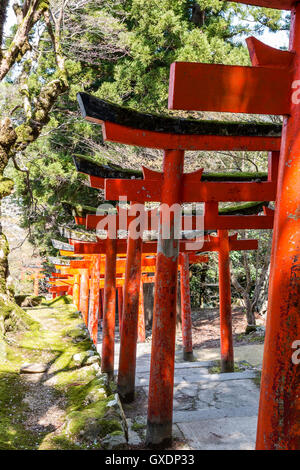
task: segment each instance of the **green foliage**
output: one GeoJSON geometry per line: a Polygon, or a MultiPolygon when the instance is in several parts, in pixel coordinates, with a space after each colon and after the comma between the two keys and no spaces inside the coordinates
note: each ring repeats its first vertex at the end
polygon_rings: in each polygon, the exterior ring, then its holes
{"type": "Polygon", "coordinates": [[[197,309],[210,306],[210,307],[214,307],[218,305],[218,294],[217,281],[218,277],[217,268],[216,258],[211,252],[210,257],[209,264],[195,264],[190,266],[190,282],[191,304],[192,308],[197,309]]]}
{"type": "Polygon", "coordinates": [[[193,61],[213,63],[226,63],[245,64],[249,60],[245,48],[233,44],[226,40],[226,36],[230,36],[229,32],[232,28],[229,21],[225,19],[224,10],[228,10],[228,5],[224,8],[219,1],[200,2],[205,8],[205,22],[201,28],[191,22],[191,12],[194,2],[184,2],[180,0],[170,1],[166,0],[162,1],[133,0],[126,19],[128,30],[127,38],[130,54],[117,62],[111,69],[113,79],[103,80],[96,94],[100,97],[119,103],[124,103],[128,106],[145,111],[160,112],[167,112],[168,81],[170,64],[175,61],[193,61]]]}

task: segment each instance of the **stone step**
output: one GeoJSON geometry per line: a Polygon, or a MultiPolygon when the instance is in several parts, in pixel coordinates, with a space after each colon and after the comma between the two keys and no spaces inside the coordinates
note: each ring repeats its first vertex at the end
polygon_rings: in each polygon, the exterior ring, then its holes
{"type": "Polygon", "coordinates": [[[251,406],[233,407],[226,407],[221,409],[211,408],[197,410],[183,411],[174,411],[173,416],[173,422],[178,424],[179,423],[184,423],[197,422],[207,420],[211,420],[224,418],[251,417],[257,417],[258,405],[255,407],[251,406]]]}
{"type": "Polygon", "coordinates": [[[254,450],[255,444],[257,420],[255,416],[247,416],[243,417],[229,417],[218,419],[214,419],[202,420],[201,423],[195,421],[188,421],[176,424],[184,436],[188,443],[189,448],[194,450],[254,450]]]}
{"type": "MultiPolygon", "coordinates": [[[[207,369],[203,368],[188,368],[183,371],[182,369],[175,369],[174,384],[175,385],[182,383],[191,384],[191,383],[214,382],[220,382],[234,380],[253,379],[257,377],[257,372],[252,370],[247,370],[243,372],[239,372],[218,374],[209,374],[207,369]]],[[[137,374],[136,382],[136,386],[147,386],[149,382],[149,372],[137,374]]]]}

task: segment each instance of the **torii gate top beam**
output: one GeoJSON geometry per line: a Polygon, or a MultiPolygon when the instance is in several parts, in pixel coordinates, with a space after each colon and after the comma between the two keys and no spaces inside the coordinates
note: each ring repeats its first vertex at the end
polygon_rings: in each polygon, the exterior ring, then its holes
{"type": "MultiPolygon", "coordinates": [[[[205,238],[203,243],[202,248],[198,248],[197,239],[195,240],[195,244],[194,248],[191,240],[189,243],[189,248],[186,247],[187,241],[180,240],[179,252],[194,253],[203,253],[211,251],[219,251],[219,241],[218,237],[209,236],[205,238]]],[[[106,245],[106,240],[102,240],[96,243],[76,242],[71,241],[74,247],[74,253],[79,255],[88,254],[101,254],[105,253],[106,245]]],[[[236,234],[229,237],[229,246],[230,251],[253,250],[258,250],[258,241],[251,239],[237,239],[237,234],[236,234]]],[[[142,250],[143,254],[150,253],[152,254],[157,252],[157,241],[149,242],[143,243],[142,250]]],[[[125,253],[127,246],[127,240],[119,240],[117,242],[117,253],[125,253]]]]}
{"type": "MultiPolygon", "coordinates": [[[[105,140],[131,145],[150,148],[190,150],[246,150],[259,151],[280,149],[281,126],[263,123],[257,124],[252,123],[204,121],[179,118],[177,119],[141,113],[112,104],[85,93],[79,93],[77,97],[82,114],[86,120],[102,125],[103,136],[105,140]]],[[[284,97],[280,100],[284,102],[284,97]]]]}
{"type": "Polygon", "coordinates": [[[274,115],[290,115],[293,93],[293,66],[295,58],[295,51],[283,51],[269,47],[252,37],[247,40],[249,52],[254,66],[233,66],[227,65],[185,62],[175,62],[171,64],[170,71],[169,94],[169,109],[191,110],[274,115]]]}
{"type": "Polygon", "coordinates": [[[292,71],[288,69],[269,66],[253,67],[185,62],[176,62],[171,65],[170,72],[169,97],[169,109],[194,110],[257,114],[278,115],[287,115],[290,111],[290,102],[292,90],[292,71]]]}
{"type": "MultiPolygon", "coordinates": [[[[133,177],[136,179],[143,179],[144,175],[142,170],[128,169],[118,166],[109,164],[104,164],[93,161],[85,157],[77,155],[73,155],[73,160],[76,167],[77,171],[86,175],[98,182],[103,179],[103,190],[104,188],[104,179],[127,179],[133,177]]],[[[228,173],[212,172],[208,172],[204,171],[202,174],[202,181],[251,181],[255,180],[260,181],[267,181],[268,177],[268,172],[232,172],[228,173]]],[[[67,204],[74,209],[75,216],[84,216],[92,213],[96,214],[97,210],[96,208],[91,208],[88,206],[83,206],[73,205],[64,201],[63,204],[67,204]]]]}

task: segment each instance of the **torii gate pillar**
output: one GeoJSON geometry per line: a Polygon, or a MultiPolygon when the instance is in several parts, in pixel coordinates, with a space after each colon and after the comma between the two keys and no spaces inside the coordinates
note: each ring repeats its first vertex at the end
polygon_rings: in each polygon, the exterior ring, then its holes
{"type": "Polygon", "coordinates": [[[123,304],[123,287],[119,287],[117,288],[118,298],[118,307],[119,325],[119,335],[121,339],[122,318],[123,304]]]}
{"type": "Polygon", "coordinates": [[[80,274],[75,274],[74,277],[73,296],[73,300],[76,307],[78,310],[80,307],[80,274]]]}
{"type": "Polygon", "coordinates": [[[194,356],[193,355],[192,330],[191,304],[190,297],[189,269],[189,257],[187,253],[182,253],[181,256],[182,262],[180,266],[180,278],[181,305],[182,327],[183,349],[183,357],[184,361],[193,361],[194,356]]]}
{"type": "MultiPolygon", "coordinates": [[[[293,358],[295,342],[300,340],[300,189],[300,104],[295,104],[292,99],[290,116],[285,119],[283,128],[281,153],[279,167],[278,187],[274,226],[268,311],[262,377],[257,440],[257,450],[300,450],[300,365],[293,358]]],[[[291,23],[290,50],[295,52],[293,75],[294,82],[300,80],[300,3],[296,3],[291,12],[291,23]]],[[[300,84],[296,82],[298,88],[300,84]]]]}
{"type": "Polygon", "coordinates": [[[139,299],[141,276],[142,248],[142,238],[135,239],[131,233],[131,227],[129,227],[128,236],[127,252],[125,274],[122,319],[120,349],[118,379],[118,392],[123,402],[131,403],[134,399],[135,389],[136,355],[138,328],[138,321],[139,299]]]}
{"type": "Polygon", "coordinates": [[[88,325],[88,321],[89,299],[89,274],[88,269],[84,269],[81,275],[80,284],[80,310],[82,314],[86,326],[88,325]]]}
{"type": "Polygon", "coordinates": [[[91,305],[90,320],[89,318],[90,333],[94,344],[97,345],[98,328],[99,312],[99,302],[100,290],[99,286],[100,280],[100,273],[101,257],[100,255],[96,255],[93,261],[93,267],[92,288],[91,286],[92,291],[92,295],[93,301],[91,305]]]}
{"type": "MultiPolygon", "coordinates": [[[[175,214],[170,212],[170,239],[163,239],[165,219],[161,211],[157,255],[155,293],[153,318],[152,341],[150,376],[149,391],[146,445],[153,445],[160,444],[171,440],[172,432],[172,424],[175,344],[176,328],[177,281],[178,271],[179,241],[174,237],[175,228],[175,214]]],[[[162,202],[170,207],[181,202],[181,187],[183,171],[184,151],[176,150],[166,150],[164,154],[163,172],[164,176],[162,186],[162,202]]]]}
{"type": "Polygon", "coordinates": [[[102,326],[103,330],[102,353],[102,359],[101,370],[106,373],[111,377],[113,377],[114,371],[114,353],[115,331],[115,314],[116,292],[116,262],[117,240],[111,238],[108,234],[106,248],[105,273],[104,301],[103,316],[103,321],[102,326]]]}
{"type": "Polygon", "coordinates": [[[233,349],[232,326],[231,297],[230,264],[228,230],[219,230],[218,233],[220,246],[218,254],[219,260],[219,292],[220,314],[220,335],[221,357],[221,372],[234,372],[234,356],[233,349]]]}

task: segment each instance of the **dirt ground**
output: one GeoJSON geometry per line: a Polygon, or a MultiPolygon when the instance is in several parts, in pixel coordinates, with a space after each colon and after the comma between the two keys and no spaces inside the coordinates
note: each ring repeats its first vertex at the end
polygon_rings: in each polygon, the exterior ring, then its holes
{"type": "MultiPolygon", "coordinates": [[[[193,328],[192,332],[193,336],[193,345],[194,349],[198,349],[219,347],[220,335],[220,321],[218,309],[209,308],[192,312],[192,316],[193,328]]],[[[265,338],[261,335],[254,332],[246,335],[245,331],[247,324],[246,316],[243,308],[233,308],[232,317],[232,322],[234,345],[238,346],[256,343],[263,343],[265,338]]],[[[256,316],[256,323],[260,326],[265,326],[265,321],[258,313],[256,316]]],[[[177,334],[177,342],[181,345],[181,335],[177,334]]]]}

